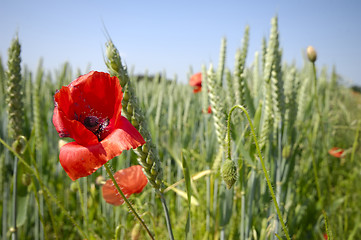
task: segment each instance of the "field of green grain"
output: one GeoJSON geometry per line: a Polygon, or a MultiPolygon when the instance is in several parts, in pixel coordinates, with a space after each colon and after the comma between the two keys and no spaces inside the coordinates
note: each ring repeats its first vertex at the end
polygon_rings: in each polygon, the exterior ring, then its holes
{"type": "MultiPolygon", "coordinates": [[[[248,53],[248,41],[249,27],[245,28],[242,45],[235,54],[234,68],[228,69],[224,65],[227,48],[226,38],[221,41],[219,61],[202,67],[202,90],[195,94],[192,87],[163,72],[155,75],[135,75],[125,67],[113,43],[106,40],[105,62],[111,75],[118,77],[128,99],[123,98],[122,113],[141,133],[150,148],[125,151],[89,176],[72,181],[59,163],[60,141],[72,142],[71,138],[61,139],[53,124],[54,93],[85,73],[73,70],[70,63],[65,63],[62,68],[55,71],[44,69],[40,59],[38,69],[33,72],[26,67],[27,62],[21,62],[20,39],[15,38],[9,49],[9,62],[0,61],[0,211],[1,215],[0,234],[3,239],[245,239],[361,239],[361,210],[361,154],[360,139],[361,117],[361,94],[342,85],[340,76],[333,66],[318,66],[314,48],[306,52],[302,68],[282,61],[282,45],[279,41],[277,18],[273,18],[270,36],[260,41],[259,52],[248,53]],[[130,211],[129,205],[114,206],[105,202],[102,195],[102,185],[97,178],[110,179],[107,170],[114,172],[141,163],[149,181],[143,192],[129,196],[130,211]],[[341,156],[328,153],[334,146],[343,150],[341,156]],[[253,62],[246,63],[246,56],[254,53],[253,62]],[[152,152],[149,162],[145,154],[152,152]],[[142,220],[135,218],[134,211],[142,220]]],[[[189,79],[195,73],[190,68],[189,79]]]]}

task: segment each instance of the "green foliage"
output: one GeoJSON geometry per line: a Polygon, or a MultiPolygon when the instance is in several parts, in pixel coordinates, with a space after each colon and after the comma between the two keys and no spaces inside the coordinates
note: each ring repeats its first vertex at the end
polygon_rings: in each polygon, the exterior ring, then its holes
{"type": "MultiPolygon", "coordinates": [[[[287,63],[281,64],[282,53],[278,36],[277,19],[273,19],[269,40],[264,39],[252,65],[248,68],[244,62],[246,50],[238,52],[235,69],[224,68],[226,42],[221,46],[220,62],[217,69],[202,69],[203,77],[202,93],[193,94],[191,87],[172,79],[167,79],[164,72],[153,77],[146,73],[141,76],[128,75],[119,67],[114,46],[110,45],[108,54],[111,58],[107,64],[112,75],[118,72],[124,87],[130,78],[133,93],[139,98],[137,102],[144,113],[144,118],[156,149],[165,186],[173,185],[177,190],[164,193],[167,202],[175,239],[185,239],[186,235],[195,239],[286,239],[280,223],[277,218],[259,158],[245,117],[235,111],[231,124],[231,158],[237,166],[237,179],[231,190],[227,190],[221,176],[220,167],[223,161],[226,119],[225,112],[240,99],[236,94],[245,93],[242,98],[250,113],[256,132],[262,139],[262,153],[281,213],[292,239],[321,239],[327,227],[334,239],[357,239],[361,234],[361,219],[359,215],[361,193],[359,189],[361,162],[360,120],[361,116],[361,94],[340,85],[340,78],[334,68],[329,76],[327,69],[319,69],[316,61],[317,84],[315,89],[312,64],[306,61],[301,69],[287,63]],[[330,147],[339,147],[345,149],[344,158],[336,158],[328,154],[330,147]],[[320,198],[317,193],[314,170],[317,174],[320,198]],[[206,112],[209,102],[212,108],[211,115],[206,112]],[[234,87],[241,79],[243,88],[234,87]],[[316,91],[318,98],[313,97],[316,91]]],[[[101,186],[97,185],[95,180],[99,175],[107,177],[104,168],[85,178],[78,180],[76,192],[71,187],[71,181],[59,164],[59,137],[52,124],[53,96],[56,90],[76,78],[68,62],[58,72],[48,72],[40,65],[35,73],[23,66],[20,84],[24,90],[25,105],[23,134],[28,139],[25,151],[19,163],[20,179],[25,173],[32,181],[18,181],[18,187],[23,195],[19,197],[19,220],[18,239],[113,239],[115,235],[121,239],[130,239],[139,232],[139,239],[146,239],[146,234],[125,206],[115,207],[107,204],[102,198],[101,186]]],[[[167,239],[168,235],[161,202],[149,184],[142,193],[130,197],[131,202],[157,239],[167,239]]],[[[0,228],[2,240],[10,237],[12,178],[12,158],[1,143],[0,148],[1,191],[0,208],[2,214],[0,228]]],[[[128,151],[110,161],[112,168],[117,170],[136,164],[138,155],[128,151]]],[[[0,137],[7,142],[11,142],[6,133],[7,106],[0,101],[0,137]]],[[[9,88],[5,80],[7,70],[0,61],[0,94],[6,95],[9,88]]],[[[131,107],[123,105],[123,115],[133,113],[131,107]]],[[[242,49],[247,49],[245,43],[249,33],[245,32],[242,49]]]]}

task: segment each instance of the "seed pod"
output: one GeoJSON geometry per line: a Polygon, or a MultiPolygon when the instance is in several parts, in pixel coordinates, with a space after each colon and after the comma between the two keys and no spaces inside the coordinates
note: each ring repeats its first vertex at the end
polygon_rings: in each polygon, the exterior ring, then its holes
{"type": "Polygon", "coordinates": [[[238,176],[237,172],[237,168],[235,162],[230,159],[226,159],[222,165],[221,170],[221,176],[224,181],[225,182],[228,189],[232,188],[232,187],[236,181],[238,176]]]}

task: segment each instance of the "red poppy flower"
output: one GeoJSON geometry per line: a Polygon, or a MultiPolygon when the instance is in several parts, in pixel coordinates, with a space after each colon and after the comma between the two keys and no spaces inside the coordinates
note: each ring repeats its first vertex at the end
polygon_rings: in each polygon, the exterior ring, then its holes
{"type": "Polygon", "coordinates": [[[112,77],[106,73],[92,71],[92,72],[82,76],[72,82],[67,86],[62,87],[54,96],[55,105],[53,117],[53,123],[60,137],[68,137],[72,138],[76,141],[68,143],[61,147],[59,158],[61,165],[72,180],[87,176],[94,172],[109,160],[121,154],[123,150],[128,150],[131,148],[137,148],[145,143],[144,139],[136,129],[128,120],[121,115],[121,103],[123,96],[118,78],[112,77]]]}
{"type": "Polygon", "coordinates": [[[192,75],[189,82],[190,86],[193,86],[194,88],[193,92],[196,93],[201,91],[202,87],[202,75],[201,73],[197,73],[193,75],[192,75]]]}
{"type": "Polygon", "coordinates": [[[211,114],[212,112],[211,106],[209,106],[208,109],[208,114],[211,114]]]}
{"type": "MultiPolygon", "coordinates": [[[[114,177],[120,188],[124,194],[127,198],[131,195],[135,193],[140,193],[148,183],[147,177],[144,174],[140,165],[136,165],[128,168],[117,171],[114,175],[114,177]]],[[[103,197],[107,203],[118,206],[124,203],[124,200],[118,192],[116,188],[111,179],[108,179],[102,188],[103,197]]]]}
{"type": "Polygon", "coordinates": [[[325,240],[329,239],[328,238],[328,235],[325,233],[324,232],[323,236],[325,240]]]}
{"type": "MultiPolygon", "coordinates": [[[[210,114],[212,113],[212,110],[210,104],[207,109],[207,113],[210,114]]],[[[204,110],[202,110],[202,113],[206,113],[206,111],[204,110]]]]}
{"type": "Polygon", "coordinates": [[[329,154],[335,157],[340,158],[341,158],[344,152],[344,150],[340,148],[336,147],[331,148],[328,152],[329,154]]]}

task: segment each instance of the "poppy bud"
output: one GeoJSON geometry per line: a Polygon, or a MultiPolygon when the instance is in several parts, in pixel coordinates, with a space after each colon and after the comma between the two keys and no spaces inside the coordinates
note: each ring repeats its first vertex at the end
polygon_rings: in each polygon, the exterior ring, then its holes
{"type": "Polygon", "coordinates": [[[307,56],[310,61],[314,63],[317,59],[317,53],[315,49],[311,46],[308,46],[307,51],[307,56]]]}
{"type": "Polygon", "coordinates": [[[226,159],[228,160],[225,160],[221,168],[221,176],[224,181],[225,182],[228,189],[229,189],[233,186],[236,181],[238,176],[237,172],[237,168],[235,162],[230,159],[226,159]]]}

